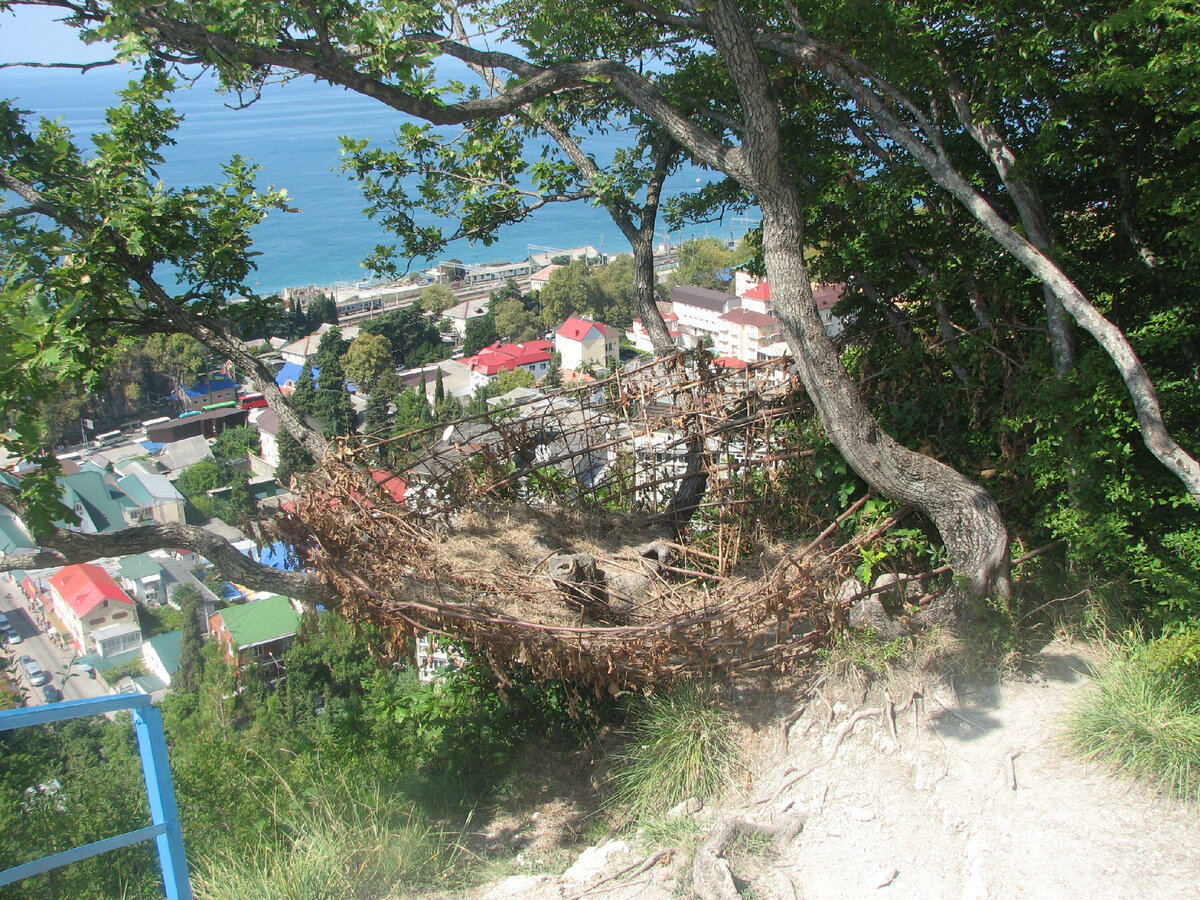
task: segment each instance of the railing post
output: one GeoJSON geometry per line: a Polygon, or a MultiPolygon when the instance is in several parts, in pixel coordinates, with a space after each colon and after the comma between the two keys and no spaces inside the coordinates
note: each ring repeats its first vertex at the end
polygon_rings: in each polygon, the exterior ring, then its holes
{"type": "Polygon", "coordinates": [[[156,706],[147,706],[131,712],[138,740],[152,823],[165,826],[165,832],[157,836],[156,840],[165,892],[166,900],[193,900],[184,852],[181,829],[170,771],[161,713],[156,706]]]}

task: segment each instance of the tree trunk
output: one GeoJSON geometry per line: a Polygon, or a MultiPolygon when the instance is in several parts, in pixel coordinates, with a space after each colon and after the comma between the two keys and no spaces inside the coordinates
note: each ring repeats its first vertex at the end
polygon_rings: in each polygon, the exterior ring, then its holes
{"type": "Polygon", "coordinates": [[[945,464],[901,446],[882,430],[847,374],[817,312],[803,253],[803,226],[800,200],[794,182],[782,165],[777,104],[750,35],[732,0],[715,0],[705,13],[713,41],[740,96],[745,124],[742,147],[744,167],[740,180],[754,193],[762,213],[764,258],[775,306],[798,373],[834,446],[875,492],[917,507],[933,522],[945,544],[961,590],[948,591],[933,617],[951,619],[965,612],[963,601],[989,594],[1004,595],[1010,591],[1007,529],[995,502],[985,490],[945,464]]]}

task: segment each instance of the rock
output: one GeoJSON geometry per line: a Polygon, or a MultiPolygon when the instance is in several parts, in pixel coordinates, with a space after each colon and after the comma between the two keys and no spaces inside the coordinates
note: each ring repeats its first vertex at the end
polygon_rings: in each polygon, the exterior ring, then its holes
{"type": "Polygon", "coordinates": [[[874,888],[878,889],[886,887],[892,883],[899,875],[899,870],[894,867],[886,867],[878,872],[869,882],[874,888]]]}
{"type": "Polygon", "coordinates": [[[688,798],[670,809],[664,816],[668,819],[676,819],[681,818],[687,815],[692,815],[700,811],[702,807],[702,803],[696,798],[688,798]]]}
{"type": "Polygon", "coordinates": [[[848,620],[848,624],[852,629],[861,630],[872,629],[878,637],[884,640],[890,640],[899,636],[902,632],[900,625],[887,614],[880,600],[873,596],[868,596],[859,600],[852,606],[848,620]]]}
{"type": "Polygon", "coordinates": [[[629,852],[629,848],[625,841],[610,841],[602,845],[590,847],[583,851],[575,862],[562,876],[562,880],[579,884],[592,880],[604,870],[610,857],[614,855],[629,852]]]}
{"type": "Polygon", "coordinates": [[[527,900],[531,896],[537,896],[541,894],[541,889],[552,879],[546,875],[520,875],[507,877],[494,886],[483,896],[482,900],[509,900],[509,898],[523,898],[527,900]]]}
{"type": "Polygon", "coordinates": [[[844,808],[846,813],[850,818],[860,822],[867,822],[875,819],[875,812],[858,807],[848,806],[844,808]]]}
{"type": "Polygon", "coordinates": [[[862,594],[866,589],[864,584],[856,578],[850,578],[843,582],[838,588],[834,596],[834,601],[839,604],[848,606],[855,602],[862,594]]]}

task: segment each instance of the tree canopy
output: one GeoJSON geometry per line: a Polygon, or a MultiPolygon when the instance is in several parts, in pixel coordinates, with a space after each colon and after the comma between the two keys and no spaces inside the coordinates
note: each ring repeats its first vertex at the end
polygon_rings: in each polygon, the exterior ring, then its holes
{"type": "MultiPolygon", "coordinates": [[[[408,115],[392,147],[346,138],[346,169],[363,184],[370,210],[399,236],[374,262],[431,255],[460,235],[487,243],[498,229],[552,203],[588,200],[609,209],[635,249],[635,300],[657,343],[665,334],[646,268],[664,174],[683,156],[726,177],[666,209],[668,221],[695,220],[754,203],[762,215],[753,266],[765,273],[798,373],[834,446],[871,489],[922,510],[940,534],[967,594],[1006,592],[1009,534],[992,493],[955,469],[978,461],[981,448],[937,452],[892,402],[877,413],[861,383],[908,351],[942,388],[949,377],[978,403],[1003,367],[1016,367],[1078,414],[1113,370],[1128,399],[1114,403],[1113,444],[1138,438],[1178,484],[1145,474],[1162,509],[1171,497],[1180,529],[1192,529],[1200,486],[1196,409],[1194,276],[1189,261],[1197,243],[1197,14],[1183,3],[1090,5],[1085,11],[933,2],[748,6],[725,0],[699,5],[589,7],[566,18],[541,3],[491,2],[460,11],[377,3],[244,6],[209,2],[147,5],[117,1],[62,5],[88,36],[116,41],[122,54],[143,61],[144,78],[126,92],[89,160],[74,151],[60,126],[32,127],[6,104],[2,183],[26,205],[5,215],[6,270],[26,341],[15,363],[27,394],[103,368],[107,328],[187,334],[228,358],[243,350],[230,340],[224,296],[245,293],[249,226],[287,202],[282,193],[256,193],[250,163],[231,159],[223,186],[168,192],[149,176],[171,131],[168,66],[199,64],[249,96],[269,80],[303,73],[341,85],[408,115]],[[811,288],[814,275],[844,283],[865,353],[846,364],[823,330],[811,288]],[[599,163],[580,143],[618,125],[637,134],[630,147],[599,163]],[[156,265],[181,271],[189,287],[176,297],[154,279],[156,265]],[[443,59],[466,65],[479,81],[441,80],[435,65],[443,59]],[[1093,338],[1099,351],[1077,345],[1076,327],[1093,338]],[[532,140],[545,141],[546,153],[525,153],[532,140]],[[504,37],[503,50],[475,36],[504,37]],[[49,240],[38,215],[56,224],[49,240]]],[[[1056,415],[1053,441],[1029,436],[1035,414],[1013,379],[998,412],[971,420],[1003,448],[1007,428],[1057,458],[1063,505],[1075,508],[1086,443],[1056,415]]],[[[954,407],[911,408],[911,418],[936,427],[954,407]]],[[[586,275],[573,264],[559,273],[590,304],[586,275]]],[[[542,298],[543,322],[559,299],[548,284],[542,298]]],[[[25,450],[36,452],[38,428],[25,422],[25,450]]],[[[287,431],[304,436],[303,422],[283,414],[287,431]]],[[[263,315],[253,302],[239,315],[263,315]]]]}

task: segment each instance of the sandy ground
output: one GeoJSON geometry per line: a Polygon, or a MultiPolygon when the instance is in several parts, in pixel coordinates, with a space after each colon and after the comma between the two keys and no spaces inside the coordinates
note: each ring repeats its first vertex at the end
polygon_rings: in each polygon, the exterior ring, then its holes
{"type": "MultiPolygon", "coordinates": [[[[762,839],[728,856],[740,895],[757,898],[886,898],[890,900],[997,900],[1011,898],[1200,898],[1200,813],[1069,757],[1058,740],[1065,711],[1085,699],[1090,685],[1085,650],[1054,643],[1040,653],[1026,673],[991,685],[929,687],[906,710],[896,712],[894,734],[885,715],[865,715],[874,699],[861,706],[814,697],[783,735],[783,722],[800,704],[799,698],[775,697],[775,714],[748,736],[747,769],[738,776],[739,789],[721,805],[694,813],[702,832],[731,817],[783,832],[777,840],[762,839]]],[[[618,900],[693,896],[690,857],[695,848],[665,853],[642,867],[661,846],[629,839],[587,849],[570,869],[518,876],[489,885],[472,896],[529,900],[595,897],[618,900]]],[[[908,697],[892,697],[899,710],[908,697]]]]}

